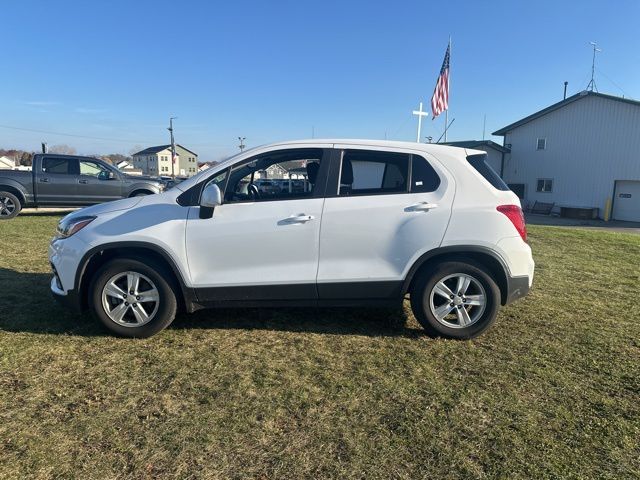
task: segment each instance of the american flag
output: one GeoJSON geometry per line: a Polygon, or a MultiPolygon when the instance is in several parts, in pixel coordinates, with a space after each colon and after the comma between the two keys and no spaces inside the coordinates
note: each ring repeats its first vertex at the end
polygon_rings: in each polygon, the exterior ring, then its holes
{"type": "Polygon", "coordinates": [[[174,150],[172,161],[174,165],[179,159],[179,155],[176,150],[175,152],[174,150]]]}
{"type": "Polygon", "coordinates": [[[443,62],[433,95],[431,100],[431,104],[433,115],[432,119],[434,119],[444,111],[448,109],[449,86],[450,43],[447,48],[443,62]]]}

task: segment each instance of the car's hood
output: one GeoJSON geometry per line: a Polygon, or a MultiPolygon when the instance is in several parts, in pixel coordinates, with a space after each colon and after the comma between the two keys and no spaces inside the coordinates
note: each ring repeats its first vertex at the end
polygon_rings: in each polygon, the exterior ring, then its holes
{"type": "Polygon", "coordinates": [[[122,210],[126,210],[134,207],[140,203],[146,196],[136,196],[138,197],[133,197],[109,202],[95,205],[80,209],[68,215],[69,217],[73,216],[98,215],[122,210]]]}

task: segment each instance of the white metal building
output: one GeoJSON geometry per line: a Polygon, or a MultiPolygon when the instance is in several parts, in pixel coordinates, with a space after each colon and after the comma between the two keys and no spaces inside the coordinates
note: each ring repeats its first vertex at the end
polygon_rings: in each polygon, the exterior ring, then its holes
{"type": "Polygon", "coordinates": [[[589,207],[598,208],[598,217],[605,218],[607,205],[611,205],[611,218],[619,220],[640,221],[640,102],[624,98],[588,91],[584,91],[526,117],[493,133],[504,137],[504,146],[510,149],[510,154],[505,156],[503,178],[529,205],[536,201],[554,203],[556,212],[561,207],[589,207]]]}

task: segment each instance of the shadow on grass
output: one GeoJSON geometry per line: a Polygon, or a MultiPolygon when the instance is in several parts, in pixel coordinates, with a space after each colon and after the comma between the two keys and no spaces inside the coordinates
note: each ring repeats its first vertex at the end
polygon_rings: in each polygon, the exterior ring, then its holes
{"type": "Polygon", "coordinates": [[[21,211],[19,215],[21,217],[45,217],[64,216],[78,209],[76,208],[70,208],[68,209],[26,209],[21,211]]]}
{"type": "MultiPolygon", "coordinates": [[[[422,335],[422,329],[408,325],[408,319],[403,309],[309,308],[250,308],[244,309],[216,309],[202,310],[191,314],[179,313],[169,329],[223,329],[260,330],[343,335],[389,336],[417,337],[422,335]]],[[[88,313],[77,314],[59,305],[52,297],[49,289],[51,274],[21,272],[0,267],[0,331],[85,336],[109,336],[108,330],[88,313]]]]}

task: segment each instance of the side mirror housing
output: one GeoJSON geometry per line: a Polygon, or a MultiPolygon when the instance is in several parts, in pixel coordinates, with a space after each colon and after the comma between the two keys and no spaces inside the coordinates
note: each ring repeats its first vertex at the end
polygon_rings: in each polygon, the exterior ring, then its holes
{"type": "Polygon", "coordinates": [[[222,195],[221,191],[217,185],[213,184],[208,184],[202,192],[200,203],[200,213],[199,215],[201,219],[207,219],[213,217],[213,212],[216,206],[222,205],[222,195]]]}
{"type": "Polygon", "coordinates": [[[104,170],[99,173],[98,178],[100,180],[111,180],[115,179],[115,175],[114,172],[104,170]]]}

